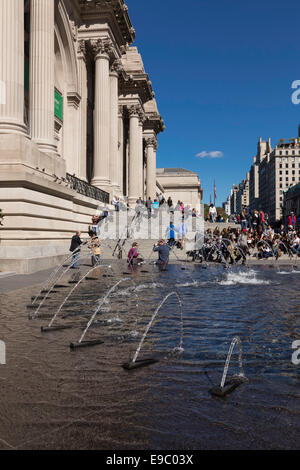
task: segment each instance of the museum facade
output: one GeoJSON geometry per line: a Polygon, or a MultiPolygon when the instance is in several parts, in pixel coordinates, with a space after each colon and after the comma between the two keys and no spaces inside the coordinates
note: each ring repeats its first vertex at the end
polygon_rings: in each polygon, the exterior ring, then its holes
{"type": "Polygon", "coordinates": [[[136,36],[124,0],[0,0],[1,43],[0,56],[0,207],[6,216],[0,234],[0,269],[21,272],[31,272],[55,264],[65,252],[71,236],[77,228],[86,232],[91,217],[100,206],[108,205],[115,194],[133,206],[138,198],[156,197],[156,154],[159,134],[164,130],[164,122],[158,111],[153,89],[138,49],[131,45],[136,36]]]}

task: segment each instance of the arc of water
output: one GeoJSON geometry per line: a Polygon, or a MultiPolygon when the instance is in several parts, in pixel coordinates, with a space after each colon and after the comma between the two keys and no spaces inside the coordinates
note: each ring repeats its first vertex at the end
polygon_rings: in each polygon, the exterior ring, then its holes
{"type": "Polygon", "coordinates": [[[120,280],[110,288],[108,292],[102,299],[99,303],[96,310],[95,311],[92,315],[89,321],[78,342],[78,344],[82,342],[87,332],[94,321],[94,320],[100,309],[112,292],[123,282],[128,281],[132,281],[132,279],[130,278],[123,278],[120,280]]]}
{"type": "Polygon", "coordinates": [[[259,241],[255,244],[255,248],[257,251],[258,253],[258,245],[262,243],[263,243],[269,247],[272,252],[274,259],[275,259],[275,253],[273,248],[271,244],[264,239],[263,239],[259,241]]]}
{"type": "Polygon", "coordinates": [[[157,315],[162,307],[169,298],[174,295],[176,296],[180,307],[180,318],[181,324],[180,337],[180,341],[179,348],[182,349],[183,341],[183,318],[182,305],[182,301],[179,295],[176,291],[173,291],[166,296],[159,305],[155,311],[151,319],[146,328],[132,361],[132,363],[135,363],[137,359],[144,342],[147,335],[157,315]]]}
{"type": "Polygon", "coordinates": [[[41,301],[37,309],[34,313],[31,318],[34,319],[35,319],[40,309],[52,291],[56,282],[57,282],[70,270],[72,266],[78,262],[78,259],[75,259],[67,268],[65,271],[63,271],[61,275],[57,278],[56,278],[52,284],[51,288],[48,291],[45,296],[41,301]]]}
{"type": "MultiPolygon", "coordinates": [[[[231,240],[227,238],[224,238],[222,237],[221,243],[226,249],[229,255],[233,260],[234,264],[236,264],[236,262],[232,256],[232,254],[229,249],[225,242],[226,241],[228,241],[232,248],[233,250],[234,248],[234,246],[231,240]]],[[[229,263],[226,263],[227,267],[229,267],[228,264],[229,263]]]]}
{"type": "Polygon", "coordinates": [[[36,296],[32,302],[32,304],[33,306],[42,292],[44,290],[49,286],[52,280],[63,266],[63,265],[71,260],[73,256],[73,252],[70,256],[69,254],[68,257],[59,265],[52,271],[50,275],[42,286],[39,292],[36,296]]]}
{"type": "Polygon", "coordinates": [[[54,315],[49,323],[48,327],[52,327],[53,324],[57,317],[61,311],[63,307],[71,296],[72,294],[86,277],[93,271],[97,268],[102,267],[106,267],[112,269],[110,265],[104,265],[98,264],[95,266],[85,274],[71,290],[67,296],[61,304],[57,311],[56,311],[54,315]]]}
{"type": "Polygon", "coordinates": [[[231,357],[235,346],[237,343],[238,347],[238,351],[239,371],[239,375],[244,378],[244,374],[242,360],[242,343],[239,337],[237,336],[238,337],[234,337],[231,343],[226,360],[220,386],[223,388],[226,380],[227,375],[231,357]]]}
{"type": "Polygon", "coordinates": [[[224,257],[224,256],[221,249],[218,247],[216,242],[211,238],[212,242],[212,247],[209,252],[208,255],[208,259],[213,249],[215,249],[217,254],[219,254],[221,257],[227,268],[229,266],[228,263],[224,257]]]}

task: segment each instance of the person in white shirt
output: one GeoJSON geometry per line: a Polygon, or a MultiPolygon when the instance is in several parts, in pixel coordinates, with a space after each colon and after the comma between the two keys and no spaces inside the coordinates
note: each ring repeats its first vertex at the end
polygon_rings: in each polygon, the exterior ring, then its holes
{"type": "Polygon", "coordinates": [[[215,223],[217,212],[217,211],[214,205],[211,202],[209,209],[209,215],[212,223],[215,223]]]}

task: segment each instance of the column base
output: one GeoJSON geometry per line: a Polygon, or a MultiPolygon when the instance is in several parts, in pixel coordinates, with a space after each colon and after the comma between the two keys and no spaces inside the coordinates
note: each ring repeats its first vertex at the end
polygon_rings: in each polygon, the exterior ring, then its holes
{"type": "Polygon", "coordinates": [[[97,177],[92,179],[91,184],[96,187],[111,194],[112,192],[112,188],[111,184],[109,180],[105,179],[97,178],[97,177]]]}
{"type": "Polygon", "coordinates": [[[135,202],[138,200],[139,196],[135,197],[129,196],[128,198],[128,202],[130,207],[135,207],[137,203],[135,202]]]}
{"type": "Polygon", "coordinates": [[[28,131],[27,127],[23,124],[18,122],[9,121],[5,122],[5,121],[0,123],[0,134],[10,134],[15,133],[23,135],[28,136],[28,131]]]}
{"type": "Polygon", "coordinates": [[[41,152],[46,153],[53,153],[57,154],[57,146],[53,143],[46,141],[39,140],[35,139],[32,139],[36,144],[41,152]]]}

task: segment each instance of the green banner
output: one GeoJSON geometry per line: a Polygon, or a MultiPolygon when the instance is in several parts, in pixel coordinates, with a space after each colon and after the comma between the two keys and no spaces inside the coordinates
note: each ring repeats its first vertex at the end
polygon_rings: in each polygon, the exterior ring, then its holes
{"type": "Polygon", "coordinates": [[[63,97],[55,88],[55,116],[62,121],[63,121],[63,97]]]}

